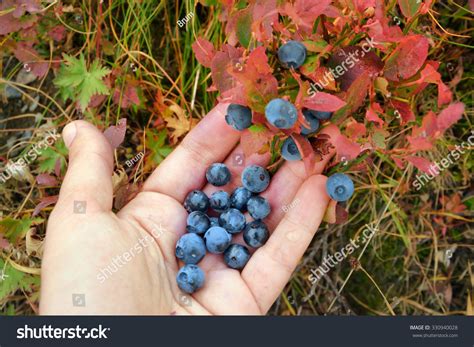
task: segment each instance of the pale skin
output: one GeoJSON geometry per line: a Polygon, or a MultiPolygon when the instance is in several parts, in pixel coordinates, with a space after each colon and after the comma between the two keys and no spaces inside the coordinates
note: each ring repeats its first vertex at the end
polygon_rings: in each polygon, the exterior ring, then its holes
{"type": "MultiPolygon", "coordinates": [[[[214,162],[226,162],[234,179],[223,189],[230,192],[240,184],[240,174],[244,167],[236,164],[235,155],[243,152],[239,144],[240,134],[225,123],[224,116],[227,105],[221,104],[212,110],[185,138],[145,182],[140,193],[117,213],[112,212],[113,196],[112,176],[114,167],[113,150],[101,132],[91,124],[84,121],[76,121],[67,125],[63,131],[63,138],[69,149],[69,163],[58,201],[48,221],[42,269],[42,280],[40,314],[159,315],[218,315],[231,314],[254,315],[265,314],[281,293],[310,243],[322,220],[329,200],[325,190],[326,177],[321,174],[331,155],[317,163],[313,175],[307,175],[302,162],[287,162],[273,175],[271,185],[263,194],[270,202],[272,213],[266,220],[272,235],[264,246],[255,251],[242,272],[228,268],[223,261],[223,255],[207,254],[199,264],[206,276],[204,287],[184,301],[176,282],[176,274],[180,266],[174,254],[176,241],[185,231],[187,213],[182,204],[187,194],[194,189],[202,189],[208,194],[220,188],[205,185],[205,169],[214,162]],[[98,274],[121,255],[120,267],[103,281],[99,280],[98,274]],[[84,294],[85,306],[73,306],[72,294],[84,294]],[[74,213],[74,201],[86,201],[85,213],[74,213]],[[131,249],[135,249],[133,256],[123,257],[131,249]],[[135,251],[140,243],[143,247],[140,252],[135,251]]],[[[245,159],[245,165],[254,164],[265,166],[269,160],[269,155],[254,155],[245,159]]],[[[331,126],[322,130],[330,135],[337,131],[331,126]]],[[[233,242],[244,243],[240,234],[233,242]]]]}

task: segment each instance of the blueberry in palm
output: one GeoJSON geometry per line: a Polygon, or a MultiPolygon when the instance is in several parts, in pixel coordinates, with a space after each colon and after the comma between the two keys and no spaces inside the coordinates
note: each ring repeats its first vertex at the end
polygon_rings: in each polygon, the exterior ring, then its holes
{"type": "Polygon", "coordinates": [[[212,227],[208,229],[204,236],[204,240],[206,245],[207,250],[211,253],[219,254],[224,252],[227,248],[232,240],[232,237],[224,228],[216,226],[218,227],[212,227]]]}
{"type": "Polygon", "coordinates": [[[197,211],[206,212],[209,207],[209,200],[206,194],[203,192],[199,190],[194,190],[189,193],[185,199],[184,204],[185,209],[189,212],[197,211]]]}
{"type": "Polygon", "coordinates": [[[215,163],[208,167],[208,168],[206,172],[206,178],[209,183],[215,186],[222,186],[230,182],[231,176],[230,170],[229,170],[225,164],[221,163],[215,163]]]}
{"type": "Polygon", "coordinates": [[[180,289],[189,294],[193,293],[204,285],[205,276],[203,271],[196,265],[191,264],[187,264],[178,271],[176,278],[178,286],[180,289]]]}
{"type": "Polygon", "coordinates": [[[239,187],[235,189],[231,195],[230,199],[232,207],[237,209],[241,211],[245,211],[246,209],[248,199],[252,196],[252,194],[249,190],[244,187],[239,187]]]}
{"type": "Polygon", "coordinates": [[[240,232],[245,226],[246,222],[245,216],[240,211],[236,209],[232,208],[222,213],[219,217],[219,225],[232,234],[240,232]]]}
{"type": "Polygon", "coordinates": [[[236,269],[243,269],[250,258],[250,254],[248,248],[242,245],[238,244],[231,244],[224,253],[224,260],[227,265],[231,268],[236,269]]]}
{"type": "Polygon", "coordinates": [[[270,176],[267,170],[261,166],[255,165],[251,165],[246,167],[242,173],[242,177],[241,178],[243,186],[248,190],[253,193],[260,193],[267,189],[270,183],[270,176]]]}
{"type": "Polygon", "coordinates": [[[186,228],[189,233],[194,233],[201,234],[205,233],[210,226],[210,221],[208,216],[204,213],[200,211],[193,211],[188,215],[186,228]]]}
{"type": "Polygon", "coordinates": [[[247,205],[247,209],[252,218],[256,219],[256,220],[265,218],[270,214],[271,210],[268,200],[263,197],[259,196],[252,196],[248,201],[247,205]]]}
{"type": "Polygon", "coordinates": [[[251,247],[256,248],[260,247],[265,244],[269,237],[269,232],[267,227],[265,223],[260,220],[258,220],[248,223],[243,233],[244,242],[251,247]]]}
{"type": "Polygon", "coordinates": [[[175,252],[176,257],[182,261],[186,264],[196,264],[205,256],[206,250],[205,244],[202,238],[196,234],[187,233],[181,236],[176,245],[175,252]]]}
{"type": "Polygon", "coordinates": [[[213,193],[212,193],[209,199],[210,203],[210,207],[214,210],[218,212],[223,212],[229,208],[230,208],[230,203],[231,203],[229,194],[222,190],[220,190],[213,193]]]}

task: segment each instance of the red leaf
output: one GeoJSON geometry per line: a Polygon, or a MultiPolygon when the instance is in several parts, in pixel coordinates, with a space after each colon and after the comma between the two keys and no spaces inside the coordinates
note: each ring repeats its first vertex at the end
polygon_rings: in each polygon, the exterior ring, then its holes
{"type": "Polygon", "coordinates": [[[430,150],[433,146],[432,142],[425,137],[413,137],[409,135],[407,137],[408,143],[409,141],[410,146],[409,148],[414,151],[417,151],[430,150]]]}
{"type": "Polygon", "coordinates": [[[303,28],[307,30],[311,30],[313,26],[314,22],[327,8],[331,4],[332,0],[296,0],[293,4],[289,2],[284,2],[284,7],[283,12],[292,19],[293,23],[298,27],[303,28]]]}
{"type": "Polygon", "coordinates": [[[58,200],[59,196],[57,195],[53,196],[49,196],[42,198],[38,204],[35,208],[32,214],[33,217],[39,214],[42,209],[46,207],[56,203],[58,200]]]}
{"type": "Polygon", "coordinates": [[[368,51],[375,45],[368,39],[361,48],[361,46],[348,46],[337,50],[331,57],[328,63],[332,68],[333,74],[340,83],[342,90],[346,91],[357,78],[363,74],[367,75],[372,78],[374,78],[383,70],[383,62],[374,52],[368,51]]]}
{"type": "Polygon", "coordinates": [[[61,158],[58,158],[55,163],[55,169],[54,169],[56,177],[61,177],[61,158]]]}
{"type": "Polygon", "coordinates": [[[114,89],[113,97],[113,101],[117,104],[119,104],[123,108],[128,108],[132,105],[140,105],[140,100],[138,96],[137,89],[137,88],[129,84],[125,87],[122,95],[121,96],[121,91],[118,87],[114,89]]]}
{"type": "Polygon", "coordinates": [[[315,157],[313,149],[310,143],[307,138],[299,134],[292,134],[292,138],[297,146],[300,153],[305,166],[306,174],[309,176],[313,174],[313,170],[315,163],[315,157]]]}
{"type": "Polygon", "coordinates": [[[66,28],[62,25],[58,25],[54,27],[49,31],[48,35],[56,41],[59,42],[63,40],[65,38],[66,34],[66,28]]]}
{"type": "Polygon", "coordinates": [[[363,27],[365,31],[367,31],[369,36],[376,42],[375,46],[379,48],[384,49],[383,42],[398,42],[403,39],[404,36],[402,31],[399,26],[388,26],[388,19],[385,17],[376,19],[372,18],[368,20],[366,25],[363,27]]]}
{"type": "Polygon", "coordinates": [[[245,157],[249,157],[256,153],[262,154],[268,151],[270,142],[273,137],[273,135],[269,130],[264,127],[259,127],[258,130],[251,130],[247,129],[242,132],[240,141],[245,157]]]}
{"type": "Polygon", "coordinates": [[[14,51],[14,56],[20,61],[24,63],[24,68],[31,72],[38,77],[43,77],[47,72],[49,67],[49,63],[44,61],[44,59],[38,54],[36,50],[29,45],[25,43],[21,42],[22,43],[18,43],[14,51]]]}
{"type": "Polygon", "coordinates": [[[359,144],[353,142],[343,135],[342,135],[338,129],[336,133],[331,135],[329,141],[335,148],[337,154],[338,160],[342,160],[347,161],[355,159],[361,152],[361,148],[359,144]]]}
{"type": "Polygon", "coordinates": [[[304,98],[303,101],[302,106],[309,109],[313,110],[329,112],[335,112],[347,104],[344,101],[333,95],[323,92],[316,92],[311,96],[304,98]]]}
{"type": "Polygon", "coordinates": [[[414,114],[411,109],[410,104],[397,100],[393,99],[391,101],[392,106],[395,108],[395,113],[396,117],[399,114],[401,118],[402,122],[402,124],[406,124],[408,122],[413,121],[416,119],[414,114]]]}
{"type": "Polygon", "coordinates": [[[211,66],[212,60],[214,57],[216,52],[211,42],[202,38],[198,38],[192,45],[192,48],[199,63],[208,68],[212,67],[211,66]]]}
{"type": "Polygon", "coordinates": [[[418,72],[425,62],[428,54],[429,42],[424,36],[418,35],[412,35],[404,38],[386,61],[384,71],[386,78],[393,81],[398,81],[410,78],[418,72]]]}
{"type": "Polygon", "coordinates": [[[407,157],[403,158],[412,164],[421,171],[426,172],[424,173],[431,174],[432,172],[436,175],[440,174],[432,170],[432,168],[433,164],[428,160],[424,158],[420,157],[412,156],[405,156],[407,157]]]}
{"type": "Polygon", "coordinates": [[[383,126],[384,122],[378,115],[377,112],[379,113],[383,113],[383,111],[378,103],[373,103],[375,104],[371,104],[367,110],[365,116],[368,121],[371,121],[376,123],[380,126],[383,126]]]}
{"type": "Polygon", "coordinates": [[[351,138],[353,139],[357,139],[362,137],[366,135],[366,128],[364,124],[363,123],[359,123],[354,119],[352,117],[346,126],[346,129],[345,134],[351,138]]]}
{"type": "Polygon", "coordinates": [[[213,83],[216,89],[222,93],[237,86],[234,78],[229,74],[228,69],[230,67],[238,69],[242,69],[242,62],[240,61],[243,53],[243,49],[241,48],[238,49],[230,45],[226,44],[221,51],[217,52],[212,60],[211,65],[211,72],[213,83]]]}
{"type": "Polygon", "coordinates": [[[437,118],[437,129],[443,133],[450,127],[454,124],[461,119],[465,109],[465,105],[460,102],[450,105],[439,114],[437,118]]]}
{"type": "Polygon", "coordinates": [[[7,249],[10,245],[9,241],[6,239],[0,234],[0,250],[2,250],[7,249]]]}
{"type": "Polygon", "coordinates": [[[126,124],[127,122],[125,118],[121,118],[123,119],[120,119],[117,126],[111,126],[104,131],[104,135],[114,149],[118,147],[123,141],[125,137],[126,129],[126,124]]]}
{"type": "Polygon", "coordinates": [[[364,74],[359,76],[355,82],[351,85],[344,98],[347,102],[346,106],[335,113],[331,119],[333,123],[337,124],[346,118],[345,117],[353,113],[359,109],[364,103],[367,96],[368,91],[371,81],[370,77],[364,74]]]}
{"type": "Polygon", "coordinates": [[[36,176],[36,182],[41,186],[56,186],[58,183],[56,178],[55,177],[48,174],[38,174],[40,175],[36,176]]]}

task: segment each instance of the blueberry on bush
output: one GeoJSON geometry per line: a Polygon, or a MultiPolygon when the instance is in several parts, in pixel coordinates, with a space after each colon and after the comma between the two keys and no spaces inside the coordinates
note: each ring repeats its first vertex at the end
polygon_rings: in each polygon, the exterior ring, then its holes
{"type": "Polygon", "coordinates": [[[303,115],[305,119],[309,124],[311,128],[307,128],[303,126],[301,128],[301,134],[304,135],[310,135],[314,133],[318,130],[320,124],[318,119],[316,115],[316,111],[307,110],[303,110],[303,115]]]}
{"type": "Polygon", "coordinates": [[[267,199],[263,197],[259,196],[253,196],[248,200],[247,205],[247,209],[252,218],[257,219],[255,220],[267,218],[266,217],[270,214],[271,209],[267,199]]]}
{"type": "Polygon", "coordinates": [[[250,108],[241,105],[235,104],[230,104],[227,109],[227,113],[225,117],[226,122],[235,129],[241,131],[245,129],[250,127],[252,123],[252,114],[250,108]]]}
{"type": "Polygon", "coordinates": [[[255,165],[251,165],[246,167],[242,173],[242,178],[241,176],[243,186],[251,192],[258,193],[262,192],[267,189],[270,183],[270,176],[267,170],[261,166],[255,165]]]}
{"type": "Polygon", "coordinates": [[[176,277],[178,286],[180,289],[189,294],[191,294],[203,286],[204,282],[204,277],[205,279],[204,273],[198,266],[191,264],[187,264],[179,270],[176,277]]]}
{"type": "Polygon", "coordinates": [[[209,200],[206,194],[203,192],[199,190],[194,190],[189,193],[185,199],[184,204],[185,209],[189,212],[197,211],[206,212],[209,207],[209,200]]]}
{"type": "Polygon", "coordinates": [[[317,119],[318,118],[320,120],[327,120],[332,116],[332,112],[317,111],[313,111],[317,119]]]}
{"type": "Polygon", "coordinates": [[[295,124],[297,120],[298,116],[297,110],[293,104],[283,99],[277,98],[272,100],[266,105],[265,110],[265,116],[268,122],[275,127],[281,129],[288,129],[292,128],[295,124]]]}
{"type": "Polygon", "coordinates": [[[267,227],[265,223],[260,220],[258,220],[248,223],[243,233],[244,242],[251,247],[256,248],[260,247],[265,244],[269,237],[269,232],[267,227]]]}
{"type": "Polygon", "coordinates": [[[330,176],[327,180],[326,185],[326,189],[329,196],[334,200],[341,202],[346,201],[353,195],[354,191],[354,185],[350,177],[345,174],[341,173],[337,173],[330,176]]]}
{"type": "Polygon", "coordinates": [[[212,227],[207,230],[204,236],[204,240],[206,245],[207,250],[211,253],[216,253],[214,254],[222,253],[226,250],[230,243],[232,239],[232,237],[224,228],[220,227],[212,227]]]}
{"type": "Polygon", "coordinates": [[[209,167],[206,172],[206,178],[209,183],[215,186],[223,186],[228,183],[229,183],[231,178],[231,174],[229,170],[225,164],[221,163],[215,163],[210,166],[209,167]]]}
{"type": "Polygon", "coordinates": [[[243,215],[241,211],[237,210],[238,209],[231,208],[220,215],[219,219],[219,223],[221,227],[222,227],[230,233],[232,234],[240,232],[245,226],[246,222],[245,216],[243,215]]]}
{"type": "Polygon", "coordinates": [[[178,259],[182,261],[186,264],[196,264],[205,256],[206,250],[205,244],[203,240],[199,235],[193,234],[188,233],[181,236],[176,245],[175,254],[178,259]]]}
{"type": "Polygon", "coordinates": [[[231,203],[231,207],[235,208],[241,211],[245,211],[246,209],[248,199],[252,196],[252,193],[247,189],[243,187],[237,187],[233,192],[230,198],[231,203]]]}
{"type": "Polygon", "coordinates": [[[301,160],[301,155],[297,146],[293,138],[292,137],[288,137],[283,143],[282,145],[281,152],[283,158],[288,161],[292,161],[301,160]]]}
{"type": "Polygon", "coordinates": [[[194,233],[201,234],[205,233],[210,226],[210,221],[208,216],[204,213],[200,211],[193,211],[188,215],[186,228],[189,233],[194,233]]]}
{"type": "Polygon", "coordinates": [[[289,41],[281,46],[278,51],[278,57],[280,61],[285,67],[289,68],[293,68],[295,69],[300,67],[304,62],[306,58],[306,47],[301,43],[297,41],[289,41]]]}
{"type": "Polygon", "coordinates": [[[210,203],[210,207],[214,210],[218,212],[223,212],[229,208],[230,208],[230,198],[228,193],[224,191],[220,190],[211,194],[210,198],[209,199],[210,203]]]}
{"type": "Polygon", "coordinates": [[[250,254],[248,248],[239,244],[231,244],[224,253],[224,260],[227,265],[231,268],[236,269],[240,269],[244,268],[250,257],[250,254]]]}
{"type": "Polygon", "coordinates": [[[219,226],[219,224],[218,217],[209,217],[210,223],[210,227],[219,226]]]}

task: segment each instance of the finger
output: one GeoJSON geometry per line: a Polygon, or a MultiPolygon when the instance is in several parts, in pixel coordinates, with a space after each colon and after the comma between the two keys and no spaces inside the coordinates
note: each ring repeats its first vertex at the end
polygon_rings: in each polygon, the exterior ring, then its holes
{"type": "Polygon", "coordinates": [[[242,277],[250,288],[262,312],[267,311],[284,288],[291,275],[315,234],[323,218],[329,199],[325,189],[326,177],[321,175],[315,175],[310,177],[302,184],[295,197],[301,202],[298,206],[288,211],[265,245],[260,248],[255,252],[242,272],[242,277]]]}
{"type": "Polygon", "coordinates": [[[219,104],[187,135],[181,143],[157,168],[144,184],[144,191],[150,191],[159,192],[171,196],[177,200],[182,202],[187,194],[194,189],[201,189],[205,182],[205,171],[210,164],[223,161],[236,145],[240,137],[240,132],[236,131],[225,122],[225,113],[228,104],[219,104]]]}
{"type": "Polygon", "coordinates": [[[79,120],[71,123],[66,126],[63,131],[63,135],[64,141],[69,150],[69,161],[66,175],[62,184],[56,209],[66,209],[71,212],[80,213],[87,213],[97,211],[108,211],[112,209],[113,189],[112,183],[113,161],[113,151],[111,146],[102,133],[93,125],[83,120],[79,120]]]}

